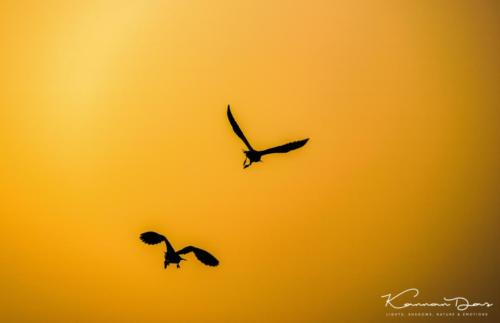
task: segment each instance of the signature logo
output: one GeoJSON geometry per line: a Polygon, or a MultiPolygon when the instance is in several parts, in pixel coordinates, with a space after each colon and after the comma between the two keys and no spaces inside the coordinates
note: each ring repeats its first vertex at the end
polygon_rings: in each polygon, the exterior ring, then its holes
{"type": "Polygon", "coordinates": [[[416,307],[426,307],[449,308],[454,308],[459,311],[464,311],[470,309],[468,308],[484,307],[488,308],[493,306],[493,304],[488,302],[484,302],[480,303],[476,302],[469,302],[468,298],[462,297],[455,297],[451,298],[443,297],[443,301],[435,302],[427,302],[419,303],[421,302],[414,303],[408,302],[404,302],[400,299],[404,296],[413,296],[415,299],[419,294],[419,290],[416,288],[410,288],[395,295],[389,294],[381,296],[381,297],[386,299],[385,303],[385,307],[390,307],[394,309],[400,309],[416,307]]]}

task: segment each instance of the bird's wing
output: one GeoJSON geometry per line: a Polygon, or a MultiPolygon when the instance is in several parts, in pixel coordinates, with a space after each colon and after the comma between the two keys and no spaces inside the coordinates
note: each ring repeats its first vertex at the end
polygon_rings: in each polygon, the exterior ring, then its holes
{"type": "Polygon", "coordinates": [[[309,138],[303,140],[291,142],[283,145],[267,149],[262,151],[262,155],[264,155],[274,153],[285,153],[299,148],[303,146],[308,142],[309,138]]]}
{"type": "Polygon", "coordinates": [[[250,150],[254,150],[248,141],[231,113],[230,107],[228,104],[227,114],[229,121],[233,129],[233,130],[237,135],[245,144],[250,150]]]}
{"type": "Polygon", "coordinates": [[[145,243],[151,245],[157,244],[163,242],[165,242],[167,249],[172,249],[173,251],[173,248],[165,236],[155,232],[149,231],[150,232],[145,232],[140,235],[140,239],[145,243]]]}
{"type": "Polygon", "coordinates": [[[219,262],[213,255],[206,251],[192,246],[188,246],[176,252],[180,255],[192,252],[195,254],[196,258],[204,264],[210,266],[216,266],[220,263],[219,262]]]}

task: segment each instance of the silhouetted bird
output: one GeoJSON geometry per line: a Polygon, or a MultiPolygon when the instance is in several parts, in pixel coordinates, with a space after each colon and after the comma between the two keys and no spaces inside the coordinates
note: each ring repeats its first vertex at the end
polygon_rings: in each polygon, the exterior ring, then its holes
{"type": "Polygon", "coordinates": [[[172,263],[177,264],[177,268],[180,268],[180,262],[185,259],[180,256],[181,255],[193,252],[197,259],[206,265],[211,266],[216,266],[220,263],[215,257],[206,251],[195,247],[191,246],[186,247],[178,251],[175,250],[165,236],[162,235],[155,232],[149,231],[150,232],[145,232],[140,235],[140,238],[144,243],[152,245],[160,243],[164,241],[166,245],[166,249],[164,261],[164,268],[167,268],[168,265],[172,263]]]}
{"type": "Polygon", "coordinates": [[[261,162],[261,156],[274,153],[286,153],[292,150],[298,149],[306,144],[309,138],[302,140],[292,142],[279,146],[260,151],[253,148],[248,141],[232,115],[230,108],[228,104],[227,115],[230,123],[234,131],[237,135],[245,144],[249,150],[244,152],[246,157],[244,161],[243,166],[245,168],[249,167],[253,162],[261,162]],[[250,162],[247,165],[247,160],[250,162]]]}

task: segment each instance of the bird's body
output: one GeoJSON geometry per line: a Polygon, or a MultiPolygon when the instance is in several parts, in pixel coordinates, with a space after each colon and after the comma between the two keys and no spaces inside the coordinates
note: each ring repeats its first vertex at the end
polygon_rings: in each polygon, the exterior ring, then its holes
{"type": "Polygon", "coordinates": [[[165,240],[167,245],[167,249],[164,255],[164,269],[165,267],[166,269],[169,264],[177,264],[178,269],[180,266],[180,262],[185,259],[179,256],[175,250],[170,244],[166,238],[165,240]]]}
{"type": "Polygon", "coordinates": [[[263,150],[256,150],[252,147],[237,123],[233,116],[229,104],[228,106],[227,113],[228,119],[234,131],[237,135],[244,143],[247,146],[248,150],[243,150],[246,157],[243,163],[243,167],[245,168],[249,167],[252,163],[257,162],[262,162],[261,157],[268,154],[277,153],[286,153],[292,150],[298,149],[303,146],[308,142],[309,138],[297,141],[295,141],[279,146],[263,150]],[[249,161],[247,164],[247,160],[249,161]]]}
{"type": "Polygon", "coordinates": [[[250,164],[254,162],[261,162],[262,154],[263,156],[262,152],[255,150],[247,150],[249,151],[244,151],[246,157],[250,162],[250,164]]]}
{"type": "Polygon", "coordinates": [[[144,243],[152,245],[160,243],[165,241],[166,247],[166,251],[164,255],[164,269],[170,264],[176,264],[178,269],[180,266],[180,262],[187,259],[183,259],[180,255],[192,252],[194,253],[197,259],[206,265],[211,266],[216,266],[220,263],[215,257],[206,251],[193,246],[189,246],[177,251],[173,247],[165,236],[162,235],[155,232],[149,231],[141,234],[140,238],[144,243]]]}
{"type": "Polygon", "coordinates": [[[164,267],[165,269],[170,264],[177,264],[177,267],[180,268],[180,262],[183,260],[185,260],[175,253],[173,253],[165,252],[164,267]]]}

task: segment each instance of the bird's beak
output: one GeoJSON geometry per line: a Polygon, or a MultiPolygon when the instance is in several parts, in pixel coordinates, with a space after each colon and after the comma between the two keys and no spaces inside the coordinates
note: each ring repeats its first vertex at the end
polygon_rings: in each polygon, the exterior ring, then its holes
{"type": "Polygon", "coordinates": [[[250,159],[246,158],[245,159],[243,164],[243,168],[245,168],[249,167],[252,163],[252,161],[247,162],[249,163],[246,162],[250,159]]]}

